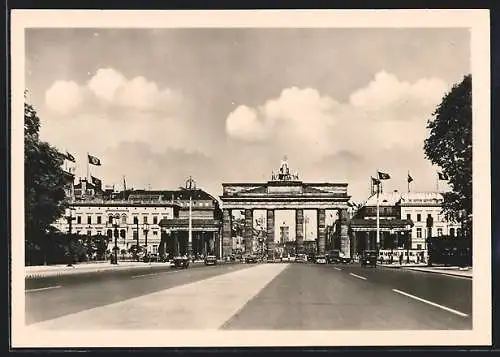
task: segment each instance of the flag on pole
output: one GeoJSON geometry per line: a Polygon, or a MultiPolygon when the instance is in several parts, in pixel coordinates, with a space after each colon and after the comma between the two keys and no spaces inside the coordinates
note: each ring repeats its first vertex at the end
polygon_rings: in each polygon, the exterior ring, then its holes
{"type": "Polygon", "coordinates": [[[92,184],[93,184],[97,187],[101,187],[102,185],[102,181],[99,179],[93,176],[91,176],[91,180],[92,184]]]}
{"type": "Polygon", "coordinates": [[[379,185],[381,182],[379,179],[372,177],[371,176],[372,184],[375,185],[379,185]]]}
{"type": "Polygon", "coordinates": [[[439,180],[449,180],[449,178],[445,173],[439,172],[438,171],[438,176],[439,180]]]}
{"type": "Polygon", "coordinates": [[[407,182],[410,183],[414,180],[413,179],[408,172],[407,182]]]}
{"type": "Polygon", "coordinates": [[[88,155],[88,163],[96,166],[101,166],[101,162],[100,159],[89,154],[88,155]]]}
{"type": "Polygon", "coordinates": [[[67,160],[72,162],[75,163],[76,161],[75,157],[73,155],[66,151],[66,153],[65,157],[67,160]]]}
{"type": "Polygon", "coordinates": [[[386,180],[391,178],[389,174],[387,173],[385,173],[378,171],[378,179],[381,180],[386,180]]]}

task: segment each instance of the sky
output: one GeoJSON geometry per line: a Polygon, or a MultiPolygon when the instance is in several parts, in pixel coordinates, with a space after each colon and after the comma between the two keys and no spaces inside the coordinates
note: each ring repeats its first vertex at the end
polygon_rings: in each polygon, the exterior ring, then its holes
{"type": "Polygon", "coordinates": [[[391,174],[391,179],[384,182],[384,191],[407,191],[407,173],[413,177],[412,191],[436,190],[436,169],[424,157],[423,144],[427,134],[426,123],[444,95],[470,71],[470,37],[467,29],[369,29],[318,28],[314,29],[181,29],[132,29],[60,28],[56,29],[27,29],[26,34],[26,87],[29,91],[29,99],[41,117],[41,138],[76,157],[76,176],[85,176],[87,169],[86,152],[101,159],[102,166],[90,166],[91,174],[120,189],[125,175],[127,188],[176,189],[191,175],[199,187],[217,197],[222,194],[222,182],[266,182],[279,167],[281,159],[286,155],[290,167],[304,182],[347,182],[349,194],[356,203],[366,200],[370,192],[370,178],[379,170],[391,174]]]}

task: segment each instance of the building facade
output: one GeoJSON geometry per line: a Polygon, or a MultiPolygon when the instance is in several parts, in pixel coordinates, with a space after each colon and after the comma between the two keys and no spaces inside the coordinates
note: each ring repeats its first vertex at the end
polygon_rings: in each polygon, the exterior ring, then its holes
{"type": "MultiPolygon", "coordinates": [[[[380,193],[378,198],[379,208],[380,249],[398,249],[427,250],[426,242],[428,237],[451,236],[458,236],[460,232],[460,225],[447,219],[442,213],[443,194],[435,192],[419,192],[401,193],[395,191],[387,193],[380,193]]],[[[350,232],[357,244],[358,252],[365,249],[376,249],[377,245],[376,239],[377,195],[373,194],[355,213],[350,223],[350,232]]]]}
{"type": "Polygon", "coordinates": [[[62,232],[90,236],[100,235],[108,237],[108,246],[111,250],[115,243],[114,232],[118,230],[117,246],[122,250],[129,250],[133,245],[146,246],[149,253],[157,253],[163,237],[170,230],[187,232],[189,228],[188,219],[191,210],[192,224],[192,230],[195,237],[194,247],[197,253],[204,250],[201,240],[197,238],[220,230],[220,221],[216,218],[221,215],[217,200],[201,189],[186,190],[182,188],[177,190],[130,190],[116,192],[112,190],[101,190],[91,183],[83,179],[75,185],[72,191],[72,197],[68,197],[68,203],[71,213],[71,228],[68,217],[62,217],[53,225],[62,232]],[[118,224],[114,225],[113,217],[118,217],[118,224]]]}
{"type": "Polygon", "coordinates": [[[426,249],[426,239],[429,237],[452,236],[450,237],[459,236],[461,232],[461,227],[459,223],[447,220],[444,214],[442,214],[442,204],[444,199],[442,193],[432,192],[417,192],[413,193],[402,193],[399,205],[401,217],[411,220],[414,223],[411,231],[411,249],[426,249]]]}

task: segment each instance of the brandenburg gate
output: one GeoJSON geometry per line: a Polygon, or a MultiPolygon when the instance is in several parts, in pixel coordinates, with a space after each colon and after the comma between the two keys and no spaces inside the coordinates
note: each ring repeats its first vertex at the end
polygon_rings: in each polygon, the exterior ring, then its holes
{"type": "Polygon", "coordinates": [[[340,243],[341,251],[350,258],[350,243],[348,233],[348,226],[347,203],[350,198],[347,193],[347,183],[306,183],[299,180],[298,174],[291,174],[286,159],[281,162],[278,173],[273,173],[270,181],[263,183],[223,183],[223,194],[220,198],[222,202],[223,210],[222,255],[227,256],[231,254],[232,248],[232,210],[244,210],[244,239],[246,252],[250,251],[253,232],[253,216],[254,210],[267,210],[266,241],[268,256],[272,257],[275,246],[275,210],[295,210],[296,241],[296,252],[301,254],[304,250],[304,234],[303,230],[304,216],[304,210],[317,210],[317,226],[318,254],[325,254],[326,230],[326,210],[338,210],[340,222],[340,243]]]}

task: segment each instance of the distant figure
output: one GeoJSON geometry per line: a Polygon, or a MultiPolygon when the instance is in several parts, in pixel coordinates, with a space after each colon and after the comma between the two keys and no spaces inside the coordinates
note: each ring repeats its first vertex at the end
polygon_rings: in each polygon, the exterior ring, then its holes
{"type": "Polygon", "coordinates": [[[403,253],[401,253],[399,257],[399,261],[400,265],[402,265],[403,259],[403,253]]]}

